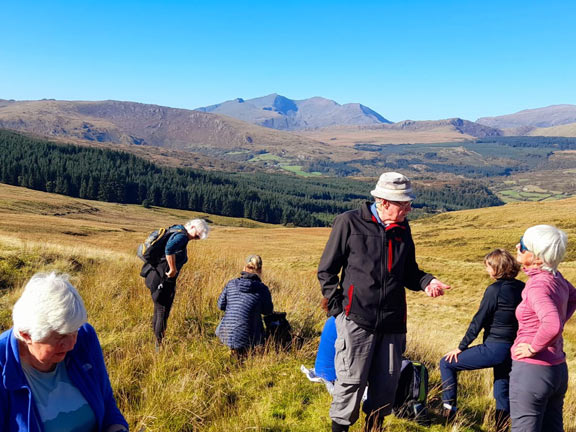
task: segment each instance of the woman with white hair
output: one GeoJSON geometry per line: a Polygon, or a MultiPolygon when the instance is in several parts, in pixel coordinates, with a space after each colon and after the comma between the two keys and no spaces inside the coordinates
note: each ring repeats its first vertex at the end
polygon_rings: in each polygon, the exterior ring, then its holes
{"type": "Polygon", "coordinates": [[[87,322],[87,314],[81,297],[65,275],[52,273],[48,274],[37,274],[31,278],[13,309],[13,327],[0,336],[0,430],[4,432],[77,432],[84,431],[121,432],[128,431],[128,425],[116,405],[99,342],[94,329],[87,322]]]}
{"type": "Polygon", "coordinates": [[[151,262],[147,262],[143,265],[140,275],[145,278],[145,284],[150,290],[154,306],[152,325],[156,340],[156,349],[160,350],[167,327],[167,323],[176,293],[176,282],[181,269],[188,260],[187,247],[190,240],[202,240],[207,238],[210,228],[205,220],[199,219],[193,219],[182,225],[173,225],[166,230],[167,234],[161,240],[156,241],[156,247],[161,249],[158,257],[151,262]]]}
{"type": "Polygon", "coordinates": [[[568,373],[562,335],[564,325],[576,310],[576,289],[562,275],[557,269],[565,254],[567,246],[567,237],[564,232],[550,225],[538,225],[527,229],[517,246],[517,259],[522,265],[528,279],[522,294],[522,301],[516,309],[516,315],[519,325],[517,336],[511,349],[513,362],[510,380],[510,402],[512,425],[512,431],[533,432],[560,432],[564,431],[562,414],[564,397],[568,386],[568,373]]]}

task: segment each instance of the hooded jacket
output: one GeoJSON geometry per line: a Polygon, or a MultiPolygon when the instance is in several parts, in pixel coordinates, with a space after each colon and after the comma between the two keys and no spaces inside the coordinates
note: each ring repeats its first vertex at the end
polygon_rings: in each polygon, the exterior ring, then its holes
{"type": "Polygon", "coordinates": [[[223,343],[232,349],[247,348],[264,343],[264,328],[261,316],[273,313],[273,305],[270,292],[267,286],[262,283],[257,274],[242,272],[242,276],[228,282],[218,300],[218,308],[226,312],[215,333],[223,343]]]}
{"type": "MultiPolygon", "coordinates": [[[[82,394],[94,412],[97,423],[97,431],[103,431],[114,424],[128,425],[117,407],[109,380],[100,346],[95,330],[88,324],[84,324],[79,330],[76,344],[72,350],[68,352],[64,360],[70,380],[82,394]]],[[[7,432],[42,432],[39,423],[39,416],[30,387],[22,369],[19,351],[18,342],[11,329],[0,335],[0,431],[7,432]]]]}
{"type": "Polygon", "coordinates": [[[366,330],[387,333],[406,333],[407,310],[405,292],[405,287],[415,291],[423,290],[434,277],[420,270],[415,259],[415,249],[408,221],[385,226],[378,222],[370,210],[370,202],[365,202],[360,209],[349,211],[338,216],[334,221],[332,230],[319,264],[318,275],[324,297],[328,299],[329,315],[335,316],[342,312],[350,319],[366,330]]]}

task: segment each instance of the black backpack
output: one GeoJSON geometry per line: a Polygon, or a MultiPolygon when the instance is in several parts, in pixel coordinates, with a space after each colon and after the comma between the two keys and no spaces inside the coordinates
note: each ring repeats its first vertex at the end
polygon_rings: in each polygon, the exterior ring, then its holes
{"type": "Polygon", "coordinates": [[[428,371],[425,365],[419,362],[413,361],[403,357],[401,369],[401,373],[397,390],[393,410],[396,417],[412,419],[422,425],[429,426],[430,422],[426,405],[428,393],[428,371]]]}
{"type": "Polygon", "coordinates": [[[286,312],[273,312],[272,314],[263,316],[266,330],[266,340],[276,342],[277,347],[286,348],[290,348],[292,341],[292,329],[290,324],[286,318],[286,312]]]}
{"type": "Polygon", "coordinates": [[[156,230],[149,234],[149,235],[143,243],[138,246],[137,253],[138,257],[144,262],[153,266],[157,266],[164,257],[166,245],[172,234],[179,232],[186,232],[181,226],[176,225],[168,228],[163,228],[156,230]]]}

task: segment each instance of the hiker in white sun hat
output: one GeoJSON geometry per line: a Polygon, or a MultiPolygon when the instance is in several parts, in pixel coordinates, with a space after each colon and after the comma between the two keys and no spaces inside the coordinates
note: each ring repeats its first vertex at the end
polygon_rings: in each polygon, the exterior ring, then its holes
{"type": "Polygon", "coordinates": [[[386,172],[381,175],[375,187],[375,189],[370,192],[372,196],[392,201],[401,201],[399,202],[413,201],[415,197],[413,193],[410,180],[405,176],[399,173],[393,172],[386,172]]]}
{"type": "Polygon", "coordinates": [[[407,219],[414,197],[410,180],[405,176],[395,172],[386,172],[381,175],[371,195],[376,199],[374,203],[366,202],[359,209],[346,212],[336,218],[318,268],[318,275],[324,299],[322,303],[329,316],[335,316],[337,332],[335,361],[336,379],[330,413],[333,432],[347,431],[358,419],[360,405],[365,388],[368,383],[368,397],[362,408],[366,415],[366,431],[380,430],[384,417],[391,413],[400,374],[401,362],[406,343],[406,322],[407,312],[405,290],[424,291],[431,297],[441,296],[450,287],[419,269],[415,256],[415,249],[407,219]]]}

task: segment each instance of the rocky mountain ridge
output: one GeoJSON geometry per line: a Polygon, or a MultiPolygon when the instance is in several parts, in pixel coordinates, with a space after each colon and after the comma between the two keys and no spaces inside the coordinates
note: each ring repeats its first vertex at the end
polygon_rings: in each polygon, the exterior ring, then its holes
{"type": "Polygon", "coordinates": [[[313,129],[337,125],[361,125],[386,124],[391,122],[373,110],[358,103],[350,103],[341,105],[332,100],[319,97],[314,97],[302,100],[293,100],[274,93],[267,96],[245,100],[240,98],[209,106],[197,108],[198,111],[230,116],[247,122],[274,129],[294,131],[308,129],[313,129]]]}
{"type": "Polygon", "coordinates": [[[42,136],[78,139],[86,141],[136,145],[146,145],[180,150],[199,151],[209,154],[242,149],[255,151],[266,150],[282,151],[295,154],[327,151],[327,147],[321,143],[281,131],[277,131],[243,122],[232,118],[196,111],[130,102],[112,101],[57,101],[53,100],[31,101],[10,101],[0,100],[0,128],[28,132],[42,136]]]}
{"type": "Polygon", "coordinates": [[[540,108],[523,110],[512,114],[490,117],[483,117],[476,120],[476,122],[490,127],[502,129],[513,129],[507,134],[516,134],[521,135],[528,134],[532,129],[539,128],[544,128],[569,124],[576,123],[576,105],[564,104],[560,105],[553,105],[540,108]]]}

